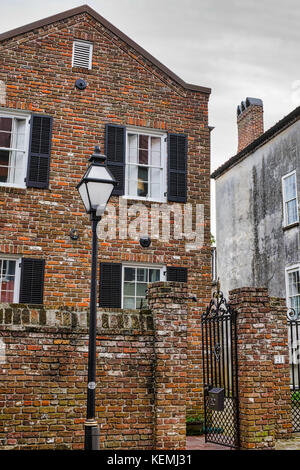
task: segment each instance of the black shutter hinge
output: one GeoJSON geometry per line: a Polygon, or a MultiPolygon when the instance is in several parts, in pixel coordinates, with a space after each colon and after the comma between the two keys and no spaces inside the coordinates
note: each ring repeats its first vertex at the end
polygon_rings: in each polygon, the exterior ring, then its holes
{"type": "Polygon", "coordinates": [[[167,137],[165,137],[164,140],[164,142],[167,142],[167,137]]]}

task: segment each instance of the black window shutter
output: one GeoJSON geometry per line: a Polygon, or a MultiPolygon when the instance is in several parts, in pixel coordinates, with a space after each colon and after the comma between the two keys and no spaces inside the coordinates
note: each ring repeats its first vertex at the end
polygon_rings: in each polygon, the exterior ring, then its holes
{"type": "Polygon", "coordinates": [[[181,134],[168,134],[168,200],[176,202],[186,202],[187,190],[187,135],[181,134]]]}
{"type": "Polygon", "coordinates": [[[187,278],[188,270],[187,268],[179,267],[167,266],[167,281],[183,282],[187,282],[187,278]]]}
{"type": "Polygon", "coordinates": [[[125,163],[126,141],[126,127],[118,125],[106,124],[105,152],[105,154],[107,157],[107,166],[112,173],[116,180],[117,180],[118,184],[113,191],[112,195],[124,195],[125,187],[125,163]]]}
{"type": "Polygon", "coordinates": [[[43,302],[44,278],[45,260],[39,259],[23,258],[21,262],[21,272],[20,295],[19,302],[22,303],[38,304],[42,304],[43,302]]]}
{"type": "Polygon", "coordinates": [[[43,115],[32,115],[31,120],[30,139],[26,183],[28,187],[48,188],[49,184],[50,156],[51,152],[52,122],[52,117],[43,115]]]}
{"type": "Polygon", "coordinates": [[[99,306],[109,308],[121,308],[121,302],[122,280],[122,265],[118,263],[100,263],[100,277],[99,300],[99,306]]]}

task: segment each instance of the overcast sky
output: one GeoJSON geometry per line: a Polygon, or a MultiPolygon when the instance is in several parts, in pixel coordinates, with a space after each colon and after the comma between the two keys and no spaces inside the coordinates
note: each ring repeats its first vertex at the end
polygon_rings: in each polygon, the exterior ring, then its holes
{"type": "MultiPolygon", "coordinates": [[[[300,19],[300,4],[299,0],[160,0],[88,0],[88,4],[187,82],[212,88],[209,110],[209,124],[213,126],[211,158],[212,170],[237,152],[236,106],[248,96],[263,99],[265,128],[267,129],[300,104],[300,73],[299,69],[300,19]]],[[[46,2],[38,0],[10,0],[1,4],[0,33],[8,30],[77,6],[84,4],[85,0],[53,0],[46,2]]],[[[215,232],[214,223],[211,231],[215,232]]]]}

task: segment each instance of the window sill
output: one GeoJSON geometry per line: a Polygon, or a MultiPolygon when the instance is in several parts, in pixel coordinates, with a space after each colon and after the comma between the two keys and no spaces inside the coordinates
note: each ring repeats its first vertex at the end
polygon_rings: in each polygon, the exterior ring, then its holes
{"type": "Polygon", "coordinates": [[[299,221],[293,223],[282,227],[283,231],[285,231],[295,227],[299,226],[299,221]]]}
{"type": "Polygon", "coordinates": [[[4,185],[0,184],[0,191],[3,192],[7,191],[8,192],[14,192],[18,193],[19,192],[23,193],[25,192],[27,188],[26,186],[8,185],[4,185]]]}
{"type": "Polygon", "coordinates": [[[145,198],[141,197],[129,196],[123,195],[122,197],[123,199],[136,201],[145,202],[161,203],[166,203],[167,201],[167,199],[163,199],[158,200],[158,199],[145,198]]]}

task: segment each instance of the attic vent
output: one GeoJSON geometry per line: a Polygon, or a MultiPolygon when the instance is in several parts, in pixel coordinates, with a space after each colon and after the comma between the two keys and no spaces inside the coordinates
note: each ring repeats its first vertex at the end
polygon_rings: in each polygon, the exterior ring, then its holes
{"type": "Polygon", "coordinates": [[[81,41],[74,41],[73,44],[73,48],[72,67],[78,67],[90,69],[92,68],[92,60],[93,44],[87,42],[81,41]]]}

